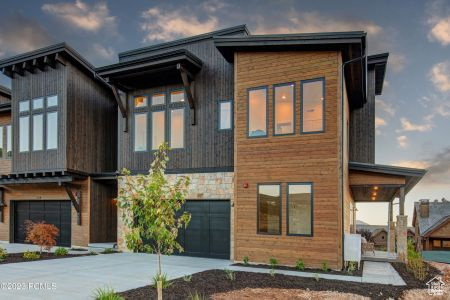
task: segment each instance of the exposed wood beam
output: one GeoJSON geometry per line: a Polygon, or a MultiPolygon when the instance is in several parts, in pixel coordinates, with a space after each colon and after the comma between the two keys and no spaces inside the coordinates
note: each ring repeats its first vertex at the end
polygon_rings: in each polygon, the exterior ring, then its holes
{"type": "Polygon", "coordinates": [[[62,56],[58,53],[56,53],[55,56],[55,62],[57,62],[65,66],[66,64],[62,58],[62,56]]]}
{"type": "Polygon", "coordinates": [[[81,188],[80,186],[66,183],[61,184],[65,189],[77,213],[77,225],[81,225],[81,188]],[[75,188],[76,190],[74,191],[71,189],[75,188]]]}
{"type": "Polygon", "coordinates": [[[193,88],[193,75],[180,64],[177,64],[177,68],[180,72],[183,83],[183,86],[188,99],[190,110],[191,125],[195,125],[196,123],[195,101],[194,97],[193,88]]]}
{"type": "Polygon", "coordinates": [[[112,90],[120,111],[124,120],[125,124],[124,128],[124,132],[128,132],[128,124],[127,111],[126,107],[123,102],[120,96],[119,90],[117,88],[115,84],[111,84],[112,90]]]}
{"type": "Polygon", "coordinates": [[[24,76],[24,71],[21,67],[16,64],[15,63],[12,67],[12,72],[17,74],[21,76],[24,76]]]}
{"type": "Polygon", "coordinates": [[[25,71],[27,71],[32,74],[34,73],[34,69],[31,63],[26,61],[27,62],[23,62],[22,67],[25,71]]]}
{"type": "Polygon", "coordinates": [[[2,73],[6,76],[11,77],[9,78],[13,78],[13,74],[11,70],[11,68],[5,68],[7,67],[3,68],[2,69],[2,73]]]}
{"type": "Polygon", "coordinates": [[[54,69],[56,68],[54,67],[56,67],[54,58],[53,58],[49,56],[45,56],[43,60],[43,62],[44,64],[49,66],[54,69]]]}
{"type": "Polygon", "coordinates": [[[45,71],[45,65],[44,65],[42,60],[40,59],[33,59],[32,66],[33,64],[33,67],[37,68],[42,71],[45,71]]]}

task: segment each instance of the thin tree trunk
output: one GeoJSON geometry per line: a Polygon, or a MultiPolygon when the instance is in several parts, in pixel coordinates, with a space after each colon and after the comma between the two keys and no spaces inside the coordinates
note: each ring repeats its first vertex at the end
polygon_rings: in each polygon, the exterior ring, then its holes
{"type": "Polygon", "coordinates": [[[159,244],[158,247],[158,275],[157,288],[158,300],[162,300],[162,282],[161,278],[162,274],[161,259],[161,252],[159,244]]]}

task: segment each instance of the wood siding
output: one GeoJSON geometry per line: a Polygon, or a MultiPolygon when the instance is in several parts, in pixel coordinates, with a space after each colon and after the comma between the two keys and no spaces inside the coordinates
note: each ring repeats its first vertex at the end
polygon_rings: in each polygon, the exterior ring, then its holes
{"type": "MultiPolygon", "coordinates": [[[[233,100],[233,65],[226,62],[222,56],[215,47],[211,38],[197,42],[170,48],[172,50],[183,48],[191,52],[202,60],[203,64],[202,68],[195,78],[195,87],[196,125],[189,125],[189,108],[185,113],[186,126],[185,137],[185,148],[176,150],[170,153],[170,160],[167,169],[196,169],[200,171],[205,168],[214,169],[233,168],[233,130],[218,131],[218,100],[233,100]]],[[[132,109],[128,109],[128,132],[124,132],[124,123],[119,113],[119,169],[125,167],[133,171],[143,172],[148,170],[153,157],[151,152],[139,153],[133,151],[133,120],[132,109]]],[[[134,95],[142,93],[150,94],[154,90],[165,90],[170,86],[151,87],[151,82],[148,89],[133,92],[128,94],[128,108],[133,106],[132,99],[134,95]]],[[[177,79],[179,83],[170,87],[181,87],[181,77],[177,79]]],[[[164,50],[151,52],[152,55],[169,49],[164,50]]],[[[169,121],[166,116],[166,125],[169,121]]],[[[141,55],[132,58],[143,57],[141,55]]],[[[147,139],[151,138],[149,133],[147,139]]]]}
{"type": "Polygon", "coordinates": [[[371,185],[405,185],[405,178],[401,176],[382,174],[378,174],[369,172],[357,171],[351,171],[349,178],[350,185],[358,186],[371,185]]]}
{"type": "Polygon", "coordinates": [[[2,94],[0,94],[0,105],[3,104],[11,103],[10,102],[11,99],[8,97],[7,97],[2,94]]]}
{"type": "Polygon", "coordinates": [[[342,238],[340,184],[342,184],[340,152],[340,132],[341,86],[340,69],[341,65],[340,52],[260,52],[256,53],[242,52],[235,54],[235,104],[234,108],[235,132],[235,183],[234,224],[235,260],[241,260],[245,256],[249,257],[250,261],[267,263],[270,257],[276,257],[280,264],[294,265],[298,258],[304,259],[306,266],[319,267],[325,260],[331,268],[340,268],[342,253],[341,242],[342,238]],[[287,236],[286,227],[286,185],[290,182],[314,182],[313,237],[287,236]],[[300,81],[319,77],[325,77],[325,112],[326,124],[324,133],[316,134],[300,134],[300,81]],[[257,234],[257,183],[281,183],[282,199],[282,208],[281,235],[265,235],[257,234]],[[272,86],[277,83],[296,82],[296,134],[291,136],[273,136],[273,103],[272,86]],[[247,138],[247,88],[268,85],[268,138],[247,138]],[[244,184],[248,184],[248,188],[244,188],[244,184]]]}
{"type": "Polygon", "coordinates": [[[90,242],[92,243],[117,242],[117,208],[113,200],[117,195],[117,183],[114,181],[110,182],[106,182],[91,180],[90,185],[90,242]]]}
{"type": "Polygon", "coordinates": [[[440,226],[439,227],[439,228],[433,231],[429,236],[429,237],[434,238],[450,238],[450,220],[444,224],[440,226]]]}
{"type": "Polygon", "coordinates": [[[0,135],[1,133],[3,137],[3,145],[5,145],[5,148],[3,148],[3,157],[0,157],[0,175],[3,174],[11,174],[12,159],[7,157],[6,140],[7,139],[6,126],[11,124],[11,114],[10,112],[6,112],[4,113],[0,113],[0,126],[2,126],[4,131],[0,131],[0,135]]]}

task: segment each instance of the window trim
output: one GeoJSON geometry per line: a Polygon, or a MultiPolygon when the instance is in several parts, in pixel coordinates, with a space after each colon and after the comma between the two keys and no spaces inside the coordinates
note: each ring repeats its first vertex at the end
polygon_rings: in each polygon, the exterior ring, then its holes
{"type": "Polygon", "coordinates": [[[326,130],[326,92],[325,77],[324,76],[311,79],[301,80],[300,83],[300,134],[317,134],[324,133],[326,130]],[[322,81],[322,92],[323,96],[322,113],[322,130],[320,131],[309,131],[305,132],[303,129],[303,108],[304,104],[303,97],[304,87],[302,86],[306,83],[315,82],[318,81],[322,81]]]}
{"type": "Polygon", "coordinates": [[[262,183],[257,183],[256,194],[257,192],[257,216],[256,233],[260,235],[264,235],[281,236],[282,234],[282,209],[283,203],[282,205],[283,200],[282,189],[282,183],[280,182],[264,182],[262,183]],[[266,185],[278,185],[279,192],[280,196],[279,215],[279,231],[278,233],[274,233],[260,232],[259,228],[260,218],[259,219],[260,212],[259,207],[260,209],[260,200],[259,187],[266,185]]]}
{"type": "Polygon", "coordinates": [[[286,185],[286,235],[289,236],[294,236],[313,237],[314,235],[314,183],[312,182],[288,182],[286,185]],[[311,226],[311,233],[309,234],[299,234],[289,233],[289,186],[291,186],[292,185],[307,185],[311,187],[311,212],[310,210],[311,220],[310,224],[311,226]]]}
{"type": "Polygon", "coordinates": [[[288,82],[284,83],[274,84],[272,87],[272,96],[273,100],[272,102],[273,118],[272,116],[273,130],[272,135],[275,136],[286,136],[295,135],[296,133],[296,82],[288,82]],[[275,121],[276,104],[275,91],[276,87],[290,86],[288,85],[293,85],[293,115],[292,113],[293,121],[293,132],[291,133],[281,134],[277,134],[275,128],[275,121]]]}
{"type": "Polygon", "coordinates": [[[164,141],[162,142],[166,143],[167,138],[167,134],[166,130],[167,126],[167,114],[166,107],[162,105],[158,105],[154,107],[156,107],[159,109],[153,109],[149,111],[149,116],[150,122],[147,127],[150,129],[149,136],[150,137],[149,142],[149,146],[150,152],[154,152],[159,150],[157,149],[153,149],[153,113],[158,112],[163,112],[164,118],[164,129],[163,127],[164,133],[164,141]]]}
{"type": "MultiPolygon", "coordinates": [[[[148,152],[149,142],[149,136],[148,129],[149,123],[148,125],[149,120],[149,116],[148,111],[137,112],[135,111],[133,112],[132,131],[132,145],[133,153],[143,153],[148,152]],[[145,128],[146,128],[145,136],[146,138],[145,145],[145,149],[143,150],[136,150],[135,144],[136,138],[136,130],[135,132],[136,126],[136,116],[139,115],[145,115],[146,124],[145,128]]],[[[133,100],[134,102],[134,97],[133,100]]]]}
{"type": "MultiPolygon", "coordinates": [[[[187,112],[186,106],[182,105],[184,106],[178,106],[170,107],[170,105],[167,109],[167,113],[169,114],[169,119],[168,117],[169,122],[168,127],[168,144],[171,150],[177,150],[186,149],[186,125],[187,115],[186,110],[187,112]],[[171,144],[172,128],[172,114],[171,114],[173,110],[183,110],[183,147],[181,147],[173,148],[171,144]]],[[[182,103],[184,104],[186,102],[176,102],[177,104],[182,103]]],[[[174,104],[176,103],[171,103],[174,104]]]]}
{"type": "Polygon", "coordinates": [[[234,115],[234,109],[233,100],[231,99],[221,99],[217,101],[218,110],[218,130],[219,132],[224,131],[229,131],[233,130],[234,126],[234,121],[233,123],[234,115]],[[221,104],[223,103],[230,103],[230,127],[228,128],[221,128],[221,104]]]}
{"type": "Polygon", "coordinates": [[[268,94],[269,90],[269,86],[267,85],[262,85],[264,86],[260,86],[247,89],[247,116],[246,114],[247,122],[247,138],[264,138],[268,137],[269,133],[269,110],[268,106],[269,106],[268,102],[269,96],[268,94]],[[249,95],[250,97],[250,92],[255,90],[259,90],[261,89],[265,89],[266,93],[266,131],[265,135],[254,136],[250,136],[249,128],[250,124],[250,118],[249,120],[250,112],[250,105],[249,101],[250,101],[249,95]]]}

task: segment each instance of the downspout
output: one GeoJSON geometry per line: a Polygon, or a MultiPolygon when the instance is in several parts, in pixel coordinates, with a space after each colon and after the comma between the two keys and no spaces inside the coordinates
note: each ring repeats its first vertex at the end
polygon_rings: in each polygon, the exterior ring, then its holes
{"type": "MultiPolygon", "coordinates": [[[[344,103],[344,86],[345,68],[348,64],[365,59],[366,55],[365,52],[362,56],[351,59],[347,61],[342,64],[341,83],[341,112],[342,124],[341,145],[342,149],[341,154],[341,176],[342,180],[341,189],[341,208],[342,244],[342,249],[341,253],[343,261],[341,262],[343,263],[342,268],[346,267],[345,266],[344,255],[344,230],[345,232],[344,223],[344,133],[345,123],[344,112],[345,108],[344,103]]],[[[361,54],[363,50],[362,41],[360,46],[361,54]]],[[[367,97],[367,92],[364,92],[364,97],[367,97]]],[[[364,81],[363,83],[363,91],[364,89],[364,81]]],[[[355,225],[356,227],[356,222],[355,225]]]]}

